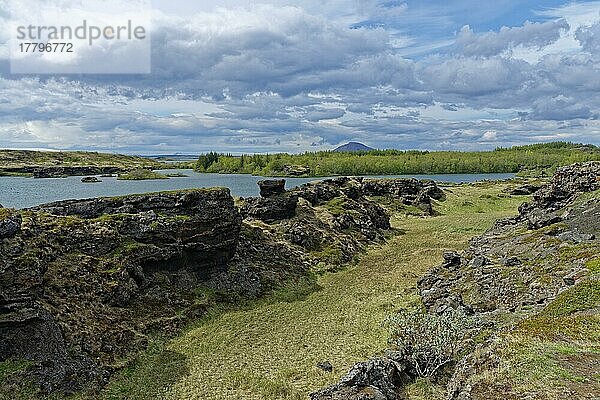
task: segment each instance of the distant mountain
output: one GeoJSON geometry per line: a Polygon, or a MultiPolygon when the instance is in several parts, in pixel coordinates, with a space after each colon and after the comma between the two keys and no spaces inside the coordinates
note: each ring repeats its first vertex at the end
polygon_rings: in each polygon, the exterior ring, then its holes
{"type": "Polygon", "coordinates": [[[333,151],[338,152],[352,152],[363,151],[367,151],[376,150],[359,142],[350,142],[348,143],[340,146],[333,150],[333,151]]]}

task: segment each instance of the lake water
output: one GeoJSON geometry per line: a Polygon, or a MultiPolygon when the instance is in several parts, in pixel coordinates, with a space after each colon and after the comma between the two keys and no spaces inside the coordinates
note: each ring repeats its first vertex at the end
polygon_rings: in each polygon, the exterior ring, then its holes
{"type": "MultiPolygon", "coordinates": [[[[22,177],[0,177],[0,202],[4,207],[23,208],[60,200],[99,197],[182,189],[220,186],[230,188],[232,195],[246,197],[259,195],[258,181],[266,178],[257,176],[238,174],[200,174],[190,170],[170,170],[162,172],[169,173],[182,172],[188,177],[174,177],[167,180],[150,180],[136,181],[118,180],[114,177],[99,177],[102,183],[82,183],[80,177],[38,179],[22,177]]],[[[414,177],[420,179],[430,179],[440,182],[452,182],[456,183],[506,179],[512,178],[515,174],[446,174],[442,175],[416,175],[372,176],[386,178],[401,178],[414,177]]],[[[308,182],[327,178],[286,178],[286,188],[292,188],[308,182]]]]}

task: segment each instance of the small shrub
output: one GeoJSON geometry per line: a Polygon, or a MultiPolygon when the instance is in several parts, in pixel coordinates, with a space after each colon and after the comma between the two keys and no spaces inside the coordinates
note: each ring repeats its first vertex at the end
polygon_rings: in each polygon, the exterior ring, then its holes
{"type": "Polygon", "coordinates": [[[390,328],[390,337],[389,341],[393,348],[403,353],[414,369],[418,377],[433,377],[439,369],[448,364],[456,361],[464,351],[466,342],[480,331],[483,326],[482,322],[476,318],[468,315],[461,310],[451,310],[441,315],[410,311],[404,311],[397,314],[388,320],[390,328]]]}

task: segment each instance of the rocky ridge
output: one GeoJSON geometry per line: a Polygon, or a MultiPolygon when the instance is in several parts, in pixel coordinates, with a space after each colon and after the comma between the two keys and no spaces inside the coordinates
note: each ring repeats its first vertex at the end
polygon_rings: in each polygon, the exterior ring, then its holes
{"type": "MultiPolygon", "coordinates": [[[[600,163],[593,162],[560,168],[549,184],[535,190],[531,201],[519,207],[519,216],[499,221],[483,235],[473,238],[468,249],[461,253],[451,251],[445,252],[443,264],[433,269],[417,283],[422,302],[428,314],[443,316],[459,312],[483,322],[487,332],[486,340],[477,345],[469,338],[459,345],[464,349],[462,358],[440,370],[448,380],[448,399],[454,400],[516,398],[552,398],[543,393],[515,394],[509,385],[487,380],[497,375],[501,356],[499,348],[504,333],[527,326],[534,326],[533,336],[552,330],[554,326],[564,326],[558,334],[563,342],[568,335],[566,326],[591,325],[600,308],[600,279],[597,266],[600,262],[600,163]],[[592,320],[580,320],[589,316],[592,320]]],[[[403,386],[415,380],[419,374],[411,367],[410,348],[392,349],[383,357],[356,364],[337,384],[312,394],[311,400],[358,400],[375,399],[388,400],[405,398],[403,386]]],[[[576,388],[565,389],[561,395],[577,398],[593,398],[600,393],[600,386],[590,383],[576,388]]],[[[533,334],[526,330],[525,337],[533,334]]]]}

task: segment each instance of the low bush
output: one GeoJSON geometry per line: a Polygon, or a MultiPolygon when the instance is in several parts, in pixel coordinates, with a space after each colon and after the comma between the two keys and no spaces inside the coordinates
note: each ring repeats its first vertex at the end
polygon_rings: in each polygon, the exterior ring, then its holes
{"type": "Polygon", "coordinates": [[[411,311],[402,311],[389,319],[390,335],[389,342],[393,349],[402,353],[411,364],[418,377],[432,377],[442,368],[448,364],[455,362],[465,353],[467,348],[466,344],[479,332],[484,325],[480,319],[467,315],[463,310],[450,310],[441,315],[411,311]]]}

